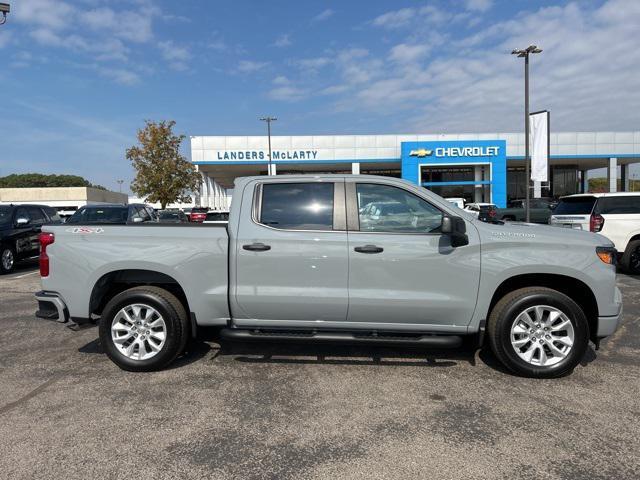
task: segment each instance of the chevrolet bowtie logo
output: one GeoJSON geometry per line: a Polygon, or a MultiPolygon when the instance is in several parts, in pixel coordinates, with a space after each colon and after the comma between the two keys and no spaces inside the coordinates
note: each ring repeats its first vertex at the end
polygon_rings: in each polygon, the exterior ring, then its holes
{"type": "Polygon", "coordinates": [[[432,150],[428,150],[423,148],[415,150],[411,150],[409,155],[411,156],[422,157],[431,156],[433,152],[432,150]]]}

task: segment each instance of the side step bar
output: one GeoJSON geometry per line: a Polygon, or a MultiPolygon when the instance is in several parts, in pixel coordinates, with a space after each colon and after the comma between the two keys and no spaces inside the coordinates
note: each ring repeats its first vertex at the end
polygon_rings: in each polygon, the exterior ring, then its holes
{"type": "Polygon", "coordinates": [[[462,344],[462,337],[457,335],[440,335],[402,336],[394,335],[390,333],[373,335],[357,335],[351,332],[312,332],[308,331],[302,332],[280,331],[267,331],[230,328],[224,328],[219,332],[222,338],[232,341],[270,341],[304,343],[336,343],[359,344],[369,344],[393,346],[406,345],[436,348],[456,348],[462,344]]]}

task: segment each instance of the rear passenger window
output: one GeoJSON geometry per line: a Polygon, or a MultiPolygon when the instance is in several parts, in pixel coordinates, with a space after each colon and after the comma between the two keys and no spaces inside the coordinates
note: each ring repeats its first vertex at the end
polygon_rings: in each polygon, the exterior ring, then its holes
{"type": "Polygon", "coordinates": [[[596,208],[596,213],[603,214],[640,214],[640,195],[636,196],[628,195],[620,195],[622,196],[603,197],[598,200],[596,208]]]}
{"type": "Polygon", "coordinates": [[[333,215],[334,183],[265,183],[262,187],[261,209],[259,219],[261,224],[281,229],[304,230],[333,230],[333,215]]]}
{"type": "Polygon", "coordinates": [[[28,211],[30,219],[32,224],[37,225],[39,225],[44,224],[47,220],[44,214],[40,208],[36,207],[28,207],[28,211]]]}

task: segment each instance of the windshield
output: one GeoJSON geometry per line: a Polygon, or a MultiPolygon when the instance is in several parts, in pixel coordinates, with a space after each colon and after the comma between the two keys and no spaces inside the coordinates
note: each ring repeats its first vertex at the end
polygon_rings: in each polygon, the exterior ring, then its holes
{"type": "Polygon", "coordinates": [[[10,222],[12,214],[12,210],[11,207],[5,206],[0,206],[0,224],[5,224],[10,222]]]}
{"type": "Polygon", "coordinates": [[[597,198],[588,196],[586,197],[569,197],[561,199],[553,213],[555,215],[589,215],[592,211],[597,198]]]}
{"type": "Polygon", "coordinates": [[[85,207],[77,211],[68,219],[66,223],[71,224],[105,223],[122,224],[127,223],[128,213],[128,207],[111,207],[107,208],[95,207],[85,207]]]}

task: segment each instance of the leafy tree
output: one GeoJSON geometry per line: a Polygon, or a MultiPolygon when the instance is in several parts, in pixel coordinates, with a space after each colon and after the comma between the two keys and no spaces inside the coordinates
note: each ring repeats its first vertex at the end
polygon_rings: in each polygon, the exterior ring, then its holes
{"type": "Polygon", "coordinates": [[[588,191],[591,193],[603,193],[609,191],[609,186],[607,178],[589,178],[588,181],[588,191]]]}
{"type": "Polygon", "coordinates": [[[73,175],[65,175],[30,173],[24,174],[12,174],[4,177],[0,177],[0,188],[26,188],[65,187],[86,187],[97,188],[103,190],[107,189],[102,186],[92,184],[81,176],[73,175]]]}
{"type": "Polygon", "coordinates": [[[185,139],[185,135],[175,135],[172,130],[176,121],[167,121],[155,122],[147,120],[145,128],[138,130],[137,136],[139,144],[126,150],[126,158],[131,161],[137,173],[136,177],[131,185],[131,189],[134,193],[150,202],[159,202],[164,210],[167,204],[179,201],[188,203],[191,199],[190,194],[198,188],[201,178],[194,165],[186,160],[179,152],[180,144],[185,139]]]}

